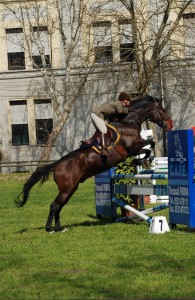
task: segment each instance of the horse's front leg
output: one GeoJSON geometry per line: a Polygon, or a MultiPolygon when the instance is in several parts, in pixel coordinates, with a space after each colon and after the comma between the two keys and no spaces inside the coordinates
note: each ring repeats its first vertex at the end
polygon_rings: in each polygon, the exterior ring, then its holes
{"type": "Polygon", "coordinates": [[[132,164],[137,165],[143,164],[141,163],[144,161],[146,161],[149,157],[150,159],[151,151],[154,150],[155,146],[155,142],[152,140],[145,140],[141,139],[137,144],[137,146],[138,146],[140,150],[138,150],[138,155],[140,155],[144,154],[144,157],[136,159],[135,158],[132,162],[132,164]],[[152,147],[149,149],[144,149],[145,146],[147,146],[149,145],[152,147]]]}
{"type": "Polygon", "coordinates": [[[148,141],[150,146],[151,146],[151,150],[154,150],[155,148],[155,143],[152,139],[151,141],[148,141]]]}
{"type": "Polygon", "coordinates": [[[142,160],[145,160],[149,158],[150,158],[151,151],[154,150],[155,146],[155,142],[153,141],[148,141],[148,145],[145,145],[144,147],[149,145],[150,146],[149,150],[148,148],[142,148],[139,153],[139,155],[144,154],[146,155],[140,159],[142,160]]]}

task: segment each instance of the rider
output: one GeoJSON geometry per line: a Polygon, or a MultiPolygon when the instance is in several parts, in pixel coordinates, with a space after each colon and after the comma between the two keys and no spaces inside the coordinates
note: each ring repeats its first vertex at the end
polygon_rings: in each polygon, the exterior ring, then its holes
{"type": "Polygon", "coordinates": [[[128,107],[131,101],[131,98],[129,94],[125,92],[121,92],[119,95],[118,100],[112,103],[108,104],[104,104],[94,109],[91,114],[91,118],[95,128],[99,130],[101,134],[100,137],[101,137],[100,141],[101,147],[101,154],[107,156],[106,146],[106,140],[105,136],[107,132],[106,120],[110,117],[115,114],[127,114],[128,112],[128,107]]]}

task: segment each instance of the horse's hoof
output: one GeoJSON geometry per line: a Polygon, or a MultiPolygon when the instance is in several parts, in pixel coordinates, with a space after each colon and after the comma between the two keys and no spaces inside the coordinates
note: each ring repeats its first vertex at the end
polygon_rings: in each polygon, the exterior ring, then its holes
{"type": "Polygon", "coordinates": [[[55,232],[65,232],[69,230],[63,226],[64,227],[61,227],[57,229],[55,229],[55,232]]]}
{"type": "Polygon", "coordinates": [[[66,228],[62,228],[64,229],[60,230],[60,232],[65,232],[69,230],[66,228]]]}
{"type": "Polygon", "coordinates": [[[51,233],[55,233],[55,232],[54,228],[45,228],[46,232],[51,233]]]}

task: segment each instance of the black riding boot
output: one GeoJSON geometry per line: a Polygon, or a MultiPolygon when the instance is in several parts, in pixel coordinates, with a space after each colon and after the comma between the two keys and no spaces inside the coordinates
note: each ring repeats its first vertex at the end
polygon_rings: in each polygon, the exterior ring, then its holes
{"type": "Polygon", "coordinates": [[[107,146],[106,141],[106,137],[104,133],[101,133],[100,137],[101,151],[101,155],[106,156],[108,156],[108,152],[106,148],[107,146]]]}

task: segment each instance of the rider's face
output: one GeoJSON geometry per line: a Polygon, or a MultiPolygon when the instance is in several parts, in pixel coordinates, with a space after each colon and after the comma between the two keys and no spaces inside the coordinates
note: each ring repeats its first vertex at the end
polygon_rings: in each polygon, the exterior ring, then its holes
{"type": "Polygon", "coordinates": [[[129,100],[125,99],[121,102],[123,102],[124,106],[128,106],[129,104],[129,100]]]}

